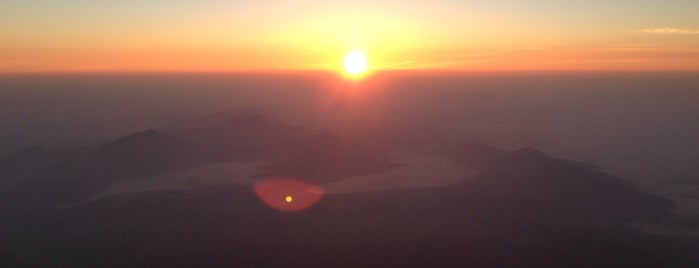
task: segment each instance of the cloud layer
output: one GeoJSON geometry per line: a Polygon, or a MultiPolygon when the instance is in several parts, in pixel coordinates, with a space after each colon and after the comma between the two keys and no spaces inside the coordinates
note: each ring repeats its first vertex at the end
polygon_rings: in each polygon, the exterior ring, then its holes
{"type": "Polygon", "coordinates": [[[652,28],[640,30],[640,32],[651,34],[678,34],[689,35],[694,34],[699,35],[699,30],[691,30],[687,29],[675,28],[666,27],[664,28],[652,28]]]}

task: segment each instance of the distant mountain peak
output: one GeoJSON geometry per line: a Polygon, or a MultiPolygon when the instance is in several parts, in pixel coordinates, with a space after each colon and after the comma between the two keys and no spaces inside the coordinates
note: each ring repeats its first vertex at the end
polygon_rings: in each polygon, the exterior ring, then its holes
{"type": "Polygon", "coordinates": [[[302,127],[289,124],[283,121],[278,121],[256,112],[246,110],[242,111],[231,111],[218,113],[202,117],[198,119],[185,121],[177,123],[177,127],[164,130],[166,134],[170,134],[181,139],[206,144],[214,144],[238,147],[273,147],[277,146],[288,145],[289,141],[300,139],[305,132],[302,127]]]}
{"type": "Polygon", "coordinates": [[[444,151],[447,157],[458,162],[463,162],[473,167],[482,168],[491,164],[496,160],[505,155],[505,152],[494,147],[478,142],[469,142],[450,147],[444,151]]]}
{"type": "Polygon", "coordinates": [[[232,120],[239,120],[249,118],[264,118],[263,115],[251,108],[243,108],[239,109],[218,112],[197,117],[178,120],[157,129],[167,132],[186,132],[198,129],[214,127],[225,123],[232,120]]]}
{"type": "Polygon", "coordinates": [[[139,138],[149,138],[160,137],[165,136],[165,135],[157,131],[152,129],[148,129],[140,132],[138,132],[124,136],[122,139],[139,138]]]}
{"type": "Polygon", "coordinates": [[[242,117],[229,118],[223,122],[224,126],[226,124],[245,123],[264,124],[275,124],[276,122],[263,115],[259,114],[253,114],[242,117]]]}
{"type": "Polygon", "coordinates": [[[116,155],[147,154],[151,153],[160,154],[167,152],[174,151],[183,146],[187,146],[188,144],[176,137],[165,134],[151,129],[127,135],[111,142],[106,143],[98,147],[96,150],[100,154],[116,155]]]}
{"type": "Polygon", "coordinates": [[[123,144],[124,143],[152,142],[155,142],[170,139],[174,139],[174,137],[171,137],[165,134],[155,130],[150,129],[144,131],[138,132],[124,136],[118,139],[113,142],[105,144],[106,145],[117,143],[123,144]]]}
{"type": "Polygon", "coordinates": [[[553,161],[560,160],[545,153],[539,150],[532,148],[528,147],[509,152],[508,155],[509,158],[525,159],[529,161],[553,161]]]}

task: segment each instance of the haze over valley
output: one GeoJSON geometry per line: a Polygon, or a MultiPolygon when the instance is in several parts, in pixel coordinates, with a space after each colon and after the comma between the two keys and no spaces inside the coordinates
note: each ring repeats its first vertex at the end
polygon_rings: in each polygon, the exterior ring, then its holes
{"type": "Polygon", "coordinates": [[[699,75],[686,72],[544,72],[522,73],[500,72],[449,73],[427,72],[389,72],[373,74],[358,84],[323,72],[290,72],[286,73],[32,74],[0,76],[0,184],[3,264],[14,266],[51,266],[58,263],[80,266],[173,266],[260,266],[296,263],[320,266],[342,263],[357,266],[408,266],[472,264],[478,266],[624,266],[693,265],[699,261],[693,253],[699,246],[699,117],[699,75]]]}

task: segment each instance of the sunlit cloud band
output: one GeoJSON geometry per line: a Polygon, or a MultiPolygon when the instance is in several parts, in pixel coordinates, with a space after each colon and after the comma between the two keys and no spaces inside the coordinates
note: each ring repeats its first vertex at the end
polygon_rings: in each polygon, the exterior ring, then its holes
{"type": "Polygon", "coordinates": [[[652,28],[640,30],[640,32],[651,34],[674,34],[693,35],[699,35],[699,30],[691,30],[687,29],[675,28],[666,27],[664,28],[652,28]]]}

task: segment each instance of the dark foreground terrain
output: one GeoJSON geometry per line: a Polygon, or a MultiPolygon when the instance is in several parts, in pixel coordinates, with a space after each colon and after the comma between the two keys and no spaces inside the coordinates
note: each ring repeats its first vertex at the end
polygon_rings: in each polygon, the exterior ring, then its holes
{"type": "Polygon", "coordinates": [[[13,218],[12,222],[3,224],[3,265],[23,267],[69,266],[76,267],[112,266],[181,267],[231,266],[254,267],[404,266],[409,267],[439,266],[516,267],[693,267],[697,264],[696,250],[699,245],[697,240],[649,235],[613,224],[587,225],[571,223],[561,216],[524,205],[484,204],[461,190],[441,189],[426,191],[388,192],[369,194],[330,196],[309,210],[296,213],[272,211],[258,201],[248,188],[225,186],[187,191],[175,191],[108,198],[87,205],[69,209],[38,209],[13,218]]]}
{"type": "Polygon", "coordinates": [[[685,73],[651,74],[491,74],[377,77],[358,84],[338,84],[336,79],[288,75],[129,75],[7,76],[0,81],[0,267],[637,267],[699,267],[699,220],[696,216],[697,140],[697,75],[685,73]]]}
{"type": "MultiPolygon", "coordinates": [[[[699,239],[644,233],[628,224],[659,224],[672,216],[673,201],[637,190],[636,186],[587,164],[555,158],[530,148],[507,151],[463,139],[446,139],[445,130],[376,118],[312,129],[286,124],[255,113],[234,111],[168,125],[162,129],[139,132],[96,146],[57,152],[32,147],[0,161],[3,184],[0,224],[0,264],[4,267],[96,267],[100,266],[139,267],[421,267],[430,266],[473,267],[697,267],[699,263],[699,239]],[[379,175],[411,165],[395,159],[396,154],[418,155],[449,163],[443,167],[467,167],[472,171],[459,180],[443,185],[409,187],[399,183],[393,188],[331,188],[332,183],[364,176],[379,175]],[[268,207],[253,190],[257,182],[278,177],[296,180],[328,189],[318,202],[293,213],[268,207]],[[185,173],[198,168],[266,160],[248,180],[202,184],[197,179],[209,173],[185,173]],[[106,193],[111,185],[173,180],[180,173],[191,177],[185,185],[106,193]]],[[[288,189],[290,195],[301,203],[309,192],[288,189]]],[[[231,172],[224,176],[237,177],[248,176],[231,172]]]]}

